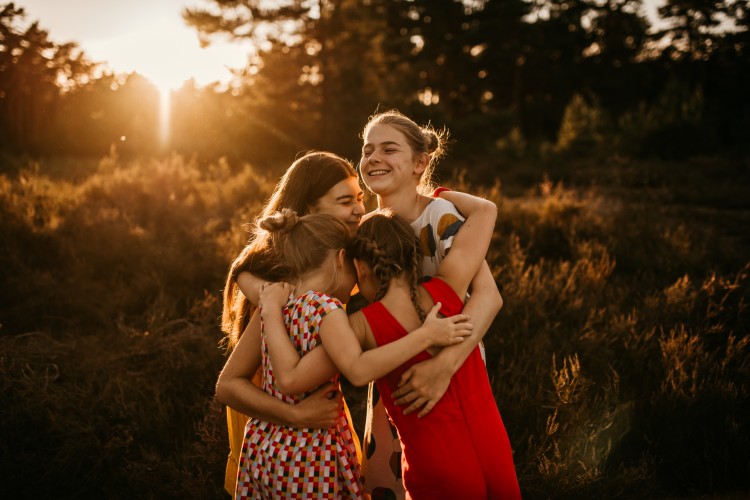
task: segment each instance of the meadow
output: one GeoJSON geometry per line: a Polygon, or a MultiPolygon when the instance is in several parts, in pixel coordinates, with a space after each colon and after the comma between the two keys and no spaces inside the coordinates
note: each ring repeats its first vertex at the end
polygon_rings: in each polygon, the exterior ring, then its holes
{"type": "MultiPolygon", "coordinates": [[[[506,303],[485,338],[488,372],[512,445],[524,498],[739,498],[750,492],[750,168],[747,161],[705,158],[674,162],[613,157],[599,160],[510,161],[488,166],[498,180],[490,186],[477,182],[468,168],[442,184],[486,196],[497,204],[500,213],[488,260],[506,303]]],[[[101,159],[0,160],[0,383],[3,391],[0,409],[0,496],[7,498],[227,498],[222,489],[227,446],[224,410],[213,398],[213,386],[226,357],[219,325],[221,289],[229,263],[246,242],[248,227],[277,182],[278,174],[224,161],[201,162],[176,155],[158,159],[122,159],[114,152],[101,159]]],[[[360,433],[364,424],[364,392],[344,385],[360,433]]]]}

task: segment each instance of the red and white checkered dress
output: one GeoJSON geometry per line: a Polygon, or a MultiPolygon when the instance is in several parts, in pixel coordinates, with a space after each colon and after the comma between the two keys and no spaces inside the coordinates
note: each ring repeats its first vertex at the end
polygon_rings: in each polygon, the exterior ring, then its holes
{"type": "MultiPolygon", "coordinates": [[[[301,499],[324,498],[362,498],[363,492],[360,477],[360,469],[352,432],[343,409],[335,425],[328,430],[312,429],[296,429],[252,418],[248,422],[245,429],[245,438],[239,464],[236,498],[282,498],[301,499]]],[[[303,355],[320,343],[319,330],[323,319],[328,312],[343,307],[337,299],[313,291],[309,291],[290,300],[284,308],[283,315],[287,330],[298,352],[303,355]]],[[[262,390],[288,403],[297,404],[310,393],[295,396],[287,396],[277,391],[264,334],[262,334],[262,390]]],[[[338,383],[338,374],[332,381],[338,383]]]]}

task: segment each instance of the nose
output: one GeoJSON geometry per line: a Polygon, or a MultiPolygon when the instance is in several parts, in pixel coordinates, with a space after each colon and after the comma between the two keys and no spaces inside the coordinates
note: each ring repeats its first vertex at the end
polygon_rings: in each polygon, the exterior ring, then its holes
{"type": "Polygon", "coordinates": [[[353,213],[358,216],[361,216],[365,214],[365,210],[364,203],[360,201],[356,203],[353,213]]]}
{"type": "Polygon", "coordinates": [[[376,163],[380,162],[379,154],[377,151],[373,151],[365,160],[365,162],[370,163],[376,163]]]}

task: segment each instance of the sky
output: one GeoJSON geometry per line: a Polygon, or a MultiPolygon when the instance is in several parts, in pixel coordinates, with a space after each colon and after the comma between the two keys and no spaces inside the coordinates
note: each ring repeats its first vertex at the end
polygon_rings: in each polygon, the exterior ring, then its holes
{"type": "Polygon", "coordinates": [[[199,86],[218,81],[224,83],[232,77],[228,68],[244,68],[252,46],[217,40],[207,48],[200,48],[196,30],[186,25],[181,16],[183,8],[207,5],[203,0],[14,0],[15,5],[25,8],[27,23],[38,21],[41,28],[49,32],[50,39],[55,43],[76,42],[91,61],[105,63],[117,73],[136,71],[146,77],[161,89],[177,89],[186,80],[193,78],[199,86]]]}
{"type": "MultiPolygon", "coordinates": [[[[217,41],[204,50],[200,47],[196,31],[185,25],[180,14],[184,8],[206,5],[205,0],[15,0],[16,5],[25,8],[28,22],[39,21],[40,27],[48,31],[52,41],[59,43],[76,41],[91,61],[107,63],[117,73],[136,71],[149,79],[162,90],[179,88],[185,80],[193,78],[199,86],[218,81],[226,84],[231,75],[229,68],[244,67],[253,46],[217,41]]],[[[653,15],[660,0],[645,0],[647,13],[653,15]]]]}

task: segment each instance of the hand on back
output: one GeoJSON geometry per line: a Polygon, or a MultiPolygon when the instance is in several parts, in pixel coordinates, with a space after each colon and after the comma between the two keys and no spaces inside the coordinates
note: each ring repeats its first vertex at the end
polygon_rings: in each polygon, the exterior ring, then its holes
{"type": "Polygon", "coordinates": [[[343,395],[336,385],[332,383],[326,383],[311,393],[298,404],[294,406],[295,416],[295,427],[300,428],[311,428],[326,429],[330,428],[335,424],[341,413],[343,408],[343,395]]]}
{"type": "Polygon", "coordinates": [[[433,307],[426,317],[424,324],[425,329],[428,333],[432,346],[448,346],[456,344],[463,341],[465,337],[470,336],[474,325],[468,322],[470,316],[463,314],[458,314],[450,317],[442,318],[437,316],[442,303],[438,302],[433,307]]]}

